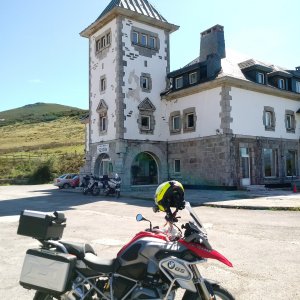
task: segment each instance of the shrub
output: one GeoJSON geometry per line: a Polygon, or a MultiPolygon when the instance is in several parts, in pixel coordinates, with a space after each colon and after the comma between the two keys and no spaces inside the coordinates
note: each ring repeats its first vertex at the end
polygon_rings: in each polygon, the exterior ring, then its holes
{"type": "Polygon", "coordinates": [[[48,160],[49,161],[44,162],[37,166],[37,167],[33,173],[31,175],[28,181],[29,184],[39,184],[48,183],[53,180],[52,169],[52,165],[53,165],[52,161],[48,160]]]}

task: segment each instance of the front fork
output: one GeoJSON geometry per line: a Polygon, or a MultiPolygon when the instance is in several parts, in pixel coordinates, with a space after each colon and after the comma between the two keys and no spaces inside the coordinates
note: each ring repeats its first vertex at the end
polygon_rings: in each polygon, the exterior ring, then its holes
{"type": "Polygon", "coordinates": [[[201,299],[206,300],[215,300],[214,294],[212,289],[208,281],[203,278],[200,273],[196,265],[192,265],[190,266],[193,273],[194,282],[197,292],[201,298],[201,299]]]}

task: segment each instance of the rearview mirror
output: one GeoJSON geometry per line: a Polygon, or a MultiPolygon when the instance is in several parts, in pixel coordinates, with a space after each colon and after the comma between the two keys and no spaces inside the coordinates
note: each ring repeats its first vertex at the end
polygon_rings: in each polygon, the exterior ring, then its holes
{"type": "Polygon", "coordinates": [[[137,214],[136,217],[136,221],[140,222],[141,221],[145,220],[143,216],[141,215],[143,214],[137,214]]]}

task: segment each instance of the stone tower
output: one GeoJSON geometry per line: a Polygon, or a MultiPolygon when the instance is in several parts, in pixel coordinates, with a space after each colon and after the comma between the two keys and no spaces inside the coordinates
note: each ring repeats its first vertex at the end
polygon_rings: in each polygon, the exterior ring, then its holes
{"type": "MultiPolygon", "coordinates": [[[[169,71],[169,34],[179,27],[169,23],[147,0],[113,0],[93,23],[79,34],[84,37],[88,38],[89,42],[89,142],[89,150],[86,154],[86,165],[85,169],[98,176],[106,175],[111,176],[115,173],[121,174],[124,185],[132,185],[131,171],[135,157],[142,152],[158,157],[163,155],[161,149],[155,149],[153,141],[163,141],[165,137],[161,129],[162,125],[160,121],[161,117],[159,114],[161,102],[160,94],[166,87],[166,75],[169,71]]],[[[148,165],[143,170],[147,173],[148,165]]]]}

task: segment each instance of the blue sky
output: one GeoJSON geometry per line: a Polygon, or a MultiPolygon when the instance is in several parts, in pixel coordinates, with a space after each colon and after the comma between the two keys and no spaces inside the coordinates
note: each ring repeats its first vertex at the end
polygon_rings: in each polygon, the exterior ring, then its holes
{"type": "MultiPolygon", "coordinates": [[[[88,40],[79,36],[80,32],[94,21],[111,0],[0,0],[0,111],[6,110],[37,102],[58,103],[88,109],[88,40]]],[[[251,57],[290,69],[300,65],[300,37],[298,25],[300,6],[300,0],[281,1],[277,0],[268,1],[254,0],[249,1],[225,0],[204,1],[198,0],[149,0],[169,22],[180,26],[179,30],[171,35],[171,70],[180,68],[198,56],[200,41],[200,33],[216,24],[224,25],[226,47],[251,57]]]]}

